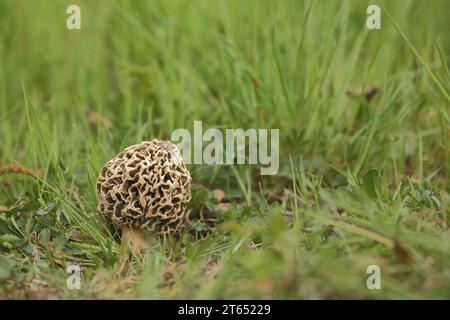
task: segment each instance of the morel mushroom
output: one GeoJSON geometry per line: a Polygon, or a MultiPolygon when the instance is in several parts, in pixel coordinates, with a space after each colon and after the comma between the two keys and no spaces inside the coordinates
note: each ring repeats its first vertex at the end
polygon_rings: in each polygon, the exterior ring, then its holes
{"type": "Polygon", "coordinates": [[[190,187],[191,177],[176,146],[167,141],[161,141],[154,139],[127,148],[107,163],[101,171],[96,184],[99,201],[98,209],[117,226],[124,230],[123,239],[135,248],[141,249],[145,247],[143,238],[139,231],[150,231],[154,233],[172,235],[179,231],[184,219],[187,205],[191,199],[190,187]]]}

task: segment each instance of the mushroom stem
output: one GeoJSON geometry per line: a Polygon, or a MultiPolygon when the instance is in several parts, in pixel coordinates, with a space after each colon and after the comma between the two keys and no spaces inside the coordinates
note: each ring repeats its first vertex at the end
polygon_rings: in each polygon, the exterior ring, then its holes
{"type": "Polygon", "coordinates": [[[122,244],[123,244],[128,247],[134,252],[140,253],[139,252],[149,248],[149,244],[148,243],[145,239],[143,232],[139,229],[125,228],[123,228],[122,239],[122,244]]]}

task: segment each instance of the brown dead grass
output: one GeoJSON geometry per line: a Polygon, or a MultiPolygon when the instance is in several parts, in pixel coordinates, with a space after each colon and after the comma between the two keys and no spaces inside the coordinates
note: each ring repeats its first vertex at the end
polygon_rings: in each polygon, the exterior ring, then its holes
{"type": "Polygon", "coordinates": [[[30,176],[36,179],[41,180],[43,179],[42,175],[22,166],[15,165],[11,165],[9,166],[4,166],[0,167],[0,176],[7,174],[20,174],[30,176]]]}

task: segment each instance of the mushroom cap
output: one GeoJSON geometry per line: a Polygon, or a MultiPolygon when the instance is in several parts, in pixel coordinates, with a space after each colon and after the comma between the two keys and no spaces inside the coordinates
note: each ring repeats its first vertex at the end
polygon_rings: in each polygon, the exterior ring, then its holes
{"type": "Polygon", "coordinates": [[[162,234],[174,234],[179,230],[184,219],[187,205],[191,199],[190,185],[191,179],[190,174],[185,165],[177,147],[168,141],[162,141],[154,139],[127,148],[106,164],[101,171],[96,184],[99,202],[97,209],[119,227],[127,227],[135,229],[143,229],[162,234]]]}

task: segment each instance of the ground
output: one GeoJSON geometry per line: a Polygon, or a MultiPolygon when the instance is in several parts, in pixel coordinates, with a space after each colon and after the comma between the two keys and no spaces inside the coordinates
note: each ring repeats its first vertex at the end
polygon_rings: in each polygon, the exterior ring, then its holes
{"type": "Polygon", "coordinates": [[[234,298],[317,299],[361,298],[382,299],[450,298],[450,151],[450,73],[448,67],[450,49],[448,1],[376,1],[381,7],[381,30],[367,30],[366,23],[368,2],[362,1],[32,1],[0,1],[0,298],[163,298],[234,298]],[[280,129],[280,171],[274,176],[261,176],[258,165],[188,165],[193,181],[186,227],[179,236],[163,238],[150,234],[150,249],[137,256],[121,245],[121,233],[97,211],[96,178],[103,165],[127,146],[154,138],[167,139],[175,128],[191,129],[195,120],[203,120],[203,127],[280,129]],[[81,9],[81,30],[66,29],[67,6],[77,3],[81,9]],[[69,265],[81,267],[81,289],[72,291],[67,285],[69,265]],[[367,280],[378,267],[381,289],[368,289],[367,280]]]}

